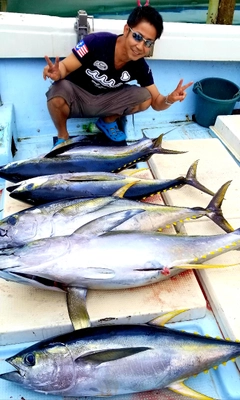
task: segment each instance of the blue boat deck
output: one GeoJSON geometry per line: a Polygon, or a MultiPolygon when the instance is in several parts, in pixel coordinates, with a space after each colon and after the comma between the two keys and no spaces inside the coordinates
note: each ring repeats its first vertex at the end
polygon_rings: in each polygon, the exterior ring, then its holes
{"type": "MultiPolygon", "coordinates": [[[[76,37],[73,27],[75,20],[69,21],[52,17],[3,14],[0,23],[1,38],[0,55],[0,79],[1,95],[3,103],[0,107],[0,165],[12,160],[12,140],[15,141],[17,151],[13,160],[18,160],[35,157],[47,153],[52,147],[55,130],[48,114],[45,97],[50,82],[42,80],[42,71],[45,65],[44,55],[65,57],[76,42],[76,37]],[[16,40],[18,36],[18,46],[12,45],[16,40]]],[[[150,110],[127,118],[127,134],[129,142],[140,139],[143,135],[155,138],[164,132],[163,146],[189,151],[184,156],[152,156],[151,168],[155,177],[172,178],[185,173],[192,162],[199,158],[198,177],[201,182],[214,191],[227,181],[232,180],[231,184],[223,203],[224,215],[236,229],[240,226],[239,195],[240,197],[239,162],[233,157],[210,129],[202,127],[191,121],[196,108],[196,95],[188,88],[188,96],[184,102],[176,104],[164,112],[157,113],[150,110]]],[[[163,38],[156,45],[153,58],[148,61],[158,86],[164,94],[171,92],[183,76],[184,83],[212,76],[230,79],[239,85],[239,54],[236,50],[239,46],[239,27],[214,26],[187,24],[176,24],[166,23],[163,38]]],[[[28,288],[21,284],[19,290],[9,282],[0,283],[0,373],[7,371],[10,367],[4,360],[9,356],[26,347],[31,340],[39,340],[39,330],[43,337],[47,337],[55,329],[62,329],[66,321],[66,303],[62,297],[59,301],[49,295],[47,303],[42,292],[38,294],[38,302],[41,307],[33,307],[36,303],[31,301],[35,295],[34,290],[30,299],[28,288]],[[15,340],[10,342],[6,340],[11,335],[15,340]],[[42,324],[35,328],[40,319],[42,324]],[[4,330],[6,321],[8,330],[4,330]],[[28,312],[32,304],[32,311],[28,312]],[[23,293],[20,299],[19,292],[23,293]]],[[[173,328],[186,330],[212,336],[229,337],[233,340],[240,339],[239,294],[239,267],[234,266],[225,270],[205,271],[193,275],[204,302],[204,314],[195,319],[169,324],[173,328]]],[[[196,390],[218,400],[240,400],[240,384],[239,363],[228,362],[218,368],[189,379],[187,383],[196,390]]],[[[205,206],[209,200],[204,194],[191,188],[184,188],[177,191],[167,192],[166,201],[170,204],[194,207],[205,206]]],[[[11,383],[0,380],[0,400],[39,400],[46,399],[45,394],[31,392],[11,383]]],[[[166,390],[138,395],[119,397],[115,400],[165,399],[172,400],[189,399],[166,390]]],[[[186,234],[205,232],[213,234],[219,231],[218,227],[208,224],[206,229],[206,221],[196,221],[180,227],[181,231],[186,234]]],[[[122,32],[123,21],[106,21],[96,20],[94,25],[96,30],[109,30],[118,34],[122,32]]],[[[187,298],[187,304],[196,299],[196,292],[189,294],[188,289],[191,284],[188,280],[188,287],[182,286],[181,294],[169,291],[170,296],[178,306],[184,293],[187,298]]],[[[86,132],[87,120],[71,120],[68,127],[71,135],[77,135],[86,132]]],[[[220,263],[239,264],[239,252],[234,252],[220,263]]],[[[5,193],[5,182],[0,180],[1,199],[0,210],[4,207],[6,198],[5,193]]],[[[139,317],[143,313],[137,301],[130,300],[129,307],[134,305],[139,317]]],[[[63,400],[62,397],[48,395],[47,399],[55,400],[63,400]]],[[[160,290],[156,295],[158,308],[161,301],[160,290]]],[[[128,303],[124,315],[129,317],[128,303]]],[[[72,329],[67,319],[67,328],[72,329]]],[[[185,280],[190,277],[186,273],[185,280]]]]}

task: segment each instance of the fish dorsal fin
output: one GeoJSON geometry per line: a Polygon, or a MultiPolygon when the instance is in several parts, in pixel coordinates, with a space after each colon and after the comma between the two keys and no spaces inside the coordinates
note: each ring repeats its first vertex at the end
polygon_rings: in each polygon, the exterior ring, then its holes
{"type": "Polygon", "coordinates": [[[75,360],[75,362],[85,362],[95,364],[99,364],[112,361],[115,361],[119,359],[124,358],[149,350],[149,348],[147,347],[137,347],[135,348],[126,348],[108,349],[101,351],[97,351],[89,353],[80,357],[75,360]]]}
{"type": "Polygon", "coordinates": [[[51,158],[64,153],[69,150],[70,150],[75,147],[80,147],[84,142],[89,145],[91,145],[91,141],[89,140],[90,136],[88,135],[78,135],[78,136],[67,139],[66,141],[56,146],[46,154],[45,153],[44,158],[51,158]]]}
{"type": "Polygon", "coordinates": [[[86,214],[86,207],[87,209],[87,214],[97,211],[114,202],[114,198],[111,196],[107,196],[105,197],[85,198],[77,200],[75,203],[64,206],[60,209],[56,211],[53,215],[56,216],[62,215],[72,217],[74,218],[77,212],[77,216],[84,215],[86,214]]]}
{"type": "Polygon", "coordinates": [[[182,382],[177,382],[168,386],[168,390],[169,389],[174,392],[183,396],[188,396],[186,397],[194,399],[199,400],[218,400],[220,399],[213,398],[205,395],[192,389],[187,386],[182,382]]]}
{"type": "Polygon", "coordinates": [[[110,231],[127,220],[138,214],[143,212],[145,210],[124,210],[126,211],[121,211],[108,214],[91,221],[77,229],[73,234],[78,235],[85,236],[86,238],[94,236],[100,236],[110,231]]]}
{"type": "Polygon", "coordinates": [[[166,134],[160,134],[160,136],[158,137],[153,141],[154,147],[160,147],[162,146],[163,136],[166,134]]]}

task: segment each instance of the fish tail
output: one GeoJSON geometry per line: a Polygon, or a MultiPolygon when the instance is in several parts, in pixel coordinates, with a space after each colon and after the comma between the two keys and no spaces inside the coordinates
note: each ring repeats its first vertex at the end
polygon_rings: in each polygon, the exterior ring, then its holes
{"type": "Polygon", "coordinates": [[[153,140],[153,147],[151,152],[153,153],[151,154],[182,154],[187,152],[185,151],[181,151],[166,149],[162,147],[162,142],[164,134],[161,134],[158,138],[153,140]]]}
{"type": "Polygon", "coordinates": [[[210,195],[214,195],[214,192],[213,192],[199,182],[196,176],[197,167],[198,163],[199,160],[196,160],[190,167],[188,171],[185,180],[184,178],[184,183],[192,186],[210,195]]]}
{"type": "Polygon", "coordinates": [[[220,188],[213,197],[206,208],[207,216],[226,232],[228,233],[234,231],[234,229],[226,219],[224,218],[221,207],[226,192],[232,181],[228,181],[220,187],[220,188]]]}

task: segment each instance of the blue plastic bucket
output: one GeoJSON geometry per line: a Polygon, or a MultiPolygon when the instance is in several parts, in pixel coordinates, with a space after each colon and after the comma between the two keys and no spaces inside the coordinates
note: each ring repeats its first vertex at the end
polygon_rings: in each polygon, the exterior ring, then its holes
{"type": "Polygon", "coordinates": [[[220,78],[205,78],[200,81],[195,83],[193,87],[193,91],[197,96],[197,100],[195,112],[193,118],[196,122],[202,126],[207,127],[214,124],[216,119],[218,115],[231,115],[236,103],[240,98],[240,90],[238,86],[234,83],[228,80],[220,78]]]}

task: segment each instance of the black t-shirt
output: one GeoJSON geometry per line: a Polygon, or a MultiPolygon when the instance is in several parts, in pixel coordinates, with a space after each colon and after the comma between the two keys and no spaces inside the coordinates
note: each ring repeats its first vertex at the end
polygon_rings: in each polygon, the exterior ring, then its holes
{"type": "Polygon", "coordinates": [[[118,36],[111,33],[98,32],[87,35],[72,50],[74,54],[82,64],[80,68],[69,74],[66,78],[94,95],[107,91],[121,88],[124,84],[134,80],[136,80],[139,85],[143,87],[153,84],[154,82],[151,70],[147,63],[143,58],[136,61],[131,61],[127,63],[120,69],[115,69],[114,64],[114,57],[116,41],[118,36]]]}

